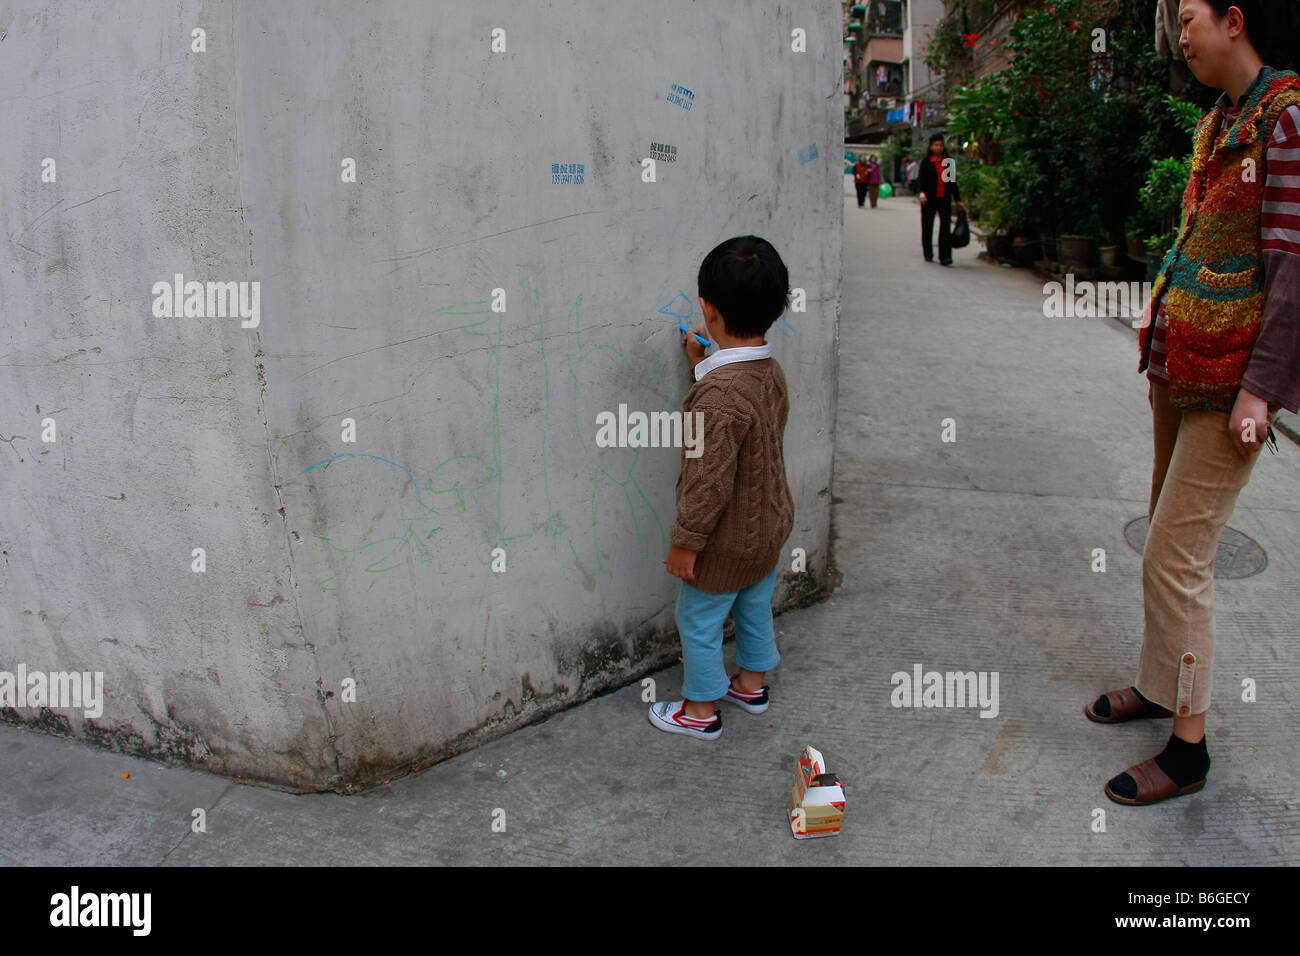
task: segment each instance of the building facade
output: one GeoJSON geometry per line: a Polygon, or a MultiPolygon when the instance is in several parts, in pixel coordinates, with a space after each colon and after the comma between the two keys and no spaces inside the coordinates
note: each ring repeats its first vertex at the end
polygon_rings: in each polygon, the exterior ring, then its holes
{"type": "Polygon", "coordinates": [[[924,138],[928,131],[944,122],[944,78],[932,72],[925,61],[926,49],[945,14],[944,0],[871,0],[867,3],[845,4],[846,139],[850,142],[880,144],[903,132],[911,145],[924,138]]]}

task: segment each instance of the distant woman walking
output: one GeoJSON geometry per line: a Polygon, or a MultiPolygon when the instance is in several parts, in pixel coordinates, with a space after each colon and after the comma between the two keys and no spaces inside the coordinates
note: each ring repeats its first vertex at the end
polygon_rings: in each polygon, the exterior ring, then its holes
{"type": "Polygon", "coordinates": [[[925,261],[933,261],[932,238],[934,218],[939,216],[939,260],[942,265],[952,266],[951,231],[951,218],[954,201],[958,209],[964,209],[955,178],[955,162],[948,159],[943,134],[935,133],[930,138],[928,156],[921,162],[918,177],[922,219],[922,244],[925,261]]]}
{"type": "Polygon", "coordinates": [[[875,156],[871,156],[868,161],[868,166],[867,181],[871,207],[876,208],[880,190],[881,176],[881,168],[875,156]]]}

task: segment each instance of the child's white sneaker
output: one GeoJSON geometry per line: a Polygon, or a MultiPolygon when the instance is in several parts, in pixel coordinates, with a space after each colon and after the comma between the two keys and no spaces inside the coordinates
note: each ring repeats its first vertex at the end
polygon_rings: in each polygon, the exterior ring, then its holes
{"type": "Polygon", "coordinates": [[[723,699],[735,704],[753,714],[761,714],[768,708],[770,701],[768,691],[768,685],[763,685],[757,692],[746,692],[739,689],[735,684],[738,674],[732,676],[729,688],[723,699]]]}
{"type": "Polygon", "coordinates": [[[704,719],[692,717],[685,713],[684,700],[658,702],[651,705],[648,716],[651,723],[660,730],[671,733],[683,734],[704,739],[714,739],[720,736],[722,728],[721,716],[715,711],[713,717],[704,719]]]}

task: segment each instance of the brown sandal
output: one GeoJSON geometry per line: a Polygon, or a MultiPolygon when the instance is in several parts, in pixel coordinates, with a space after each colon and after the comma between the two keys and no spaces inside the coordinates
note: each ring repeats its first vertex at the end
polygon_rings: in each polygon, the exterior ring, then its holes
{"type": "Polygon", "coordinates": [[[1106,697],[1110,704],[1110,715],[1104,717],[1096,713],[1093,708],[1096,701],[1086,704],[1083,709],[1084,714],[1091,720],[1102,723],[1117,723],[1136,719],[1155,718],[1168,718],[1173,716],[1172,712],[1162,707],[1151,711],[1131,686],[1120,690],[1107,692],[1101,696],[1106,697]]]}
{"type": "Polygon", "coordinates": [[[1114,802],[1126,805],[1143,806],[1155,804],[1171,798],[1196,792],[1205,787],[1207,777],[1181,788],[1161,769],[1154,757],[1125,770],[1137,785],[1137,796],[1133,798],[1119,796],[1112,790],[1109,781],[1105,787],[1105,793],[1114,802]]]}

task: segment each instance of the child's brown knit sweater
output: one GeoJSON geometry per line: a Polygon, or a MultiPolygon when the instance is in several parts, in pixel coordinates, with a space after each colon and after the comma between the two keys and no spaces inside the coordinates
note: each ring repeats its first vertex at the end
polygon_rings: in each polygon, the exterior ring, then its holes
{"type": "Polygon", "coordinates": [[[702,413],[703,436],[701,457],[687,457],[685,447],[676,492],[677,517],[670,528],[670,543],[697,552],[692,587],[714,594],[740,590],[764,578],[778,562],[781,547],[793,528],[793,502],[786,479],[783,455],[783,435],[789,411],[786,381],[777,360],[766,358],[720,365],[709,370],[687,393],[682,408],[684,416],[702,413]]]}

